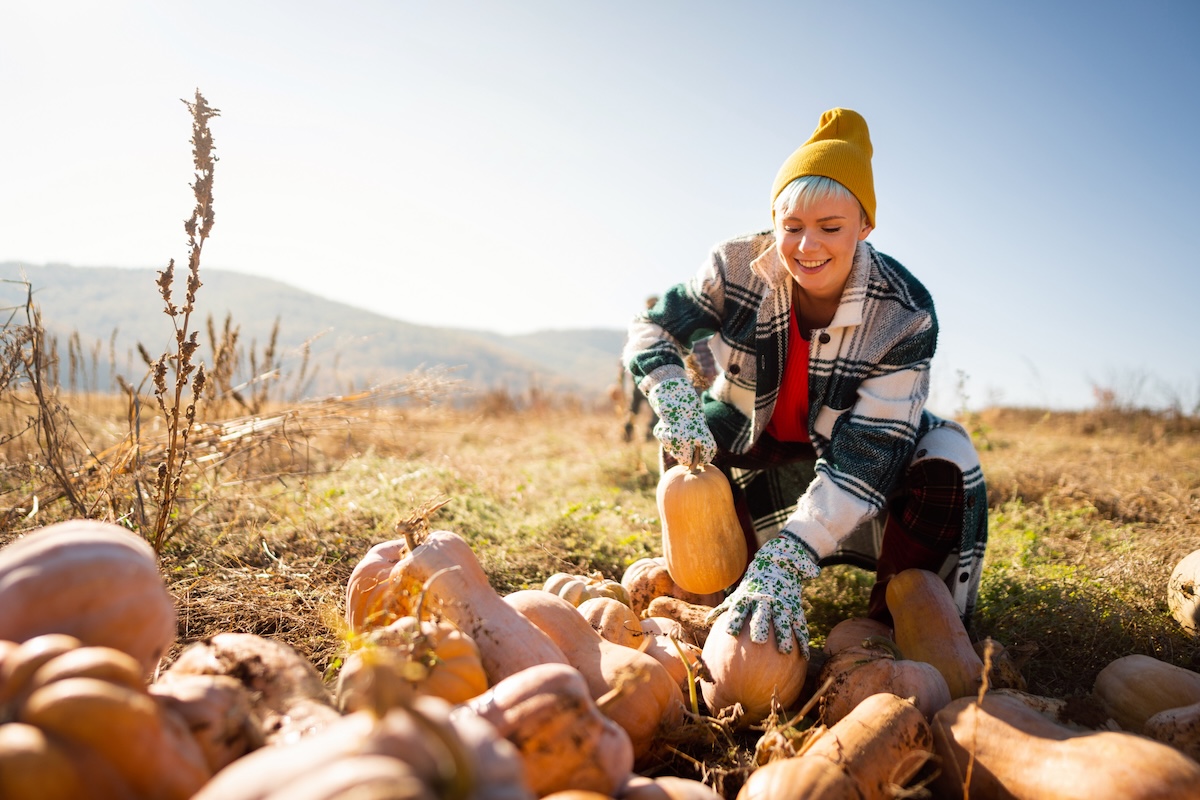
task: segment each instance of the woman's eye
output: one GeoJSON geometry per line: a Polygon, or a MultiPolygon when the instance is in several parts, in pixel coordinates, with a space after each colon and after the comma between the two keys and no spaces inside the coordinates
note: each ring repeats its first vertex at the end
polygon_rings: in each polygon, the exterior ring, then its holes
{"type": "Polygon", "coordinates": [[[786,226],[782,229],[787,233],[799,233],[801,229],[794,227],[786,227],[786,226]]]}
{"type": "Polygon", "coordinates": [[[839,227],[826,227],[821,229],[826,233],[833,234],[839,232],[841,229],[840,225],[839,227]]]}

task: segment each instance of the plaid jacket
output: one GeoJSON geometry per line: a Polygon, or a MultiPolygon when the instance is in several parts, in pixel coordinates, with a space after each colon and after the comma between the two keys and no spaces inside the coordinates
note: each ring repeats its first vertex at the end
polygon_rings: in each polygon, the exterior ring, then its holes
{"type": "MultiPolygon", "coordinates": [[[[916,439],[943,421],[926,411],[930,363],[935,351],[938,328],[932,299],[921,283],[896,261],[860,241],[840,304],[829,327],[813,331],[809,345],[809,433],[817,454],[816,475],[785,524],[824,559],[863,522],[878,513],[912,456],[916,439]]],[[[696,276],[668,290],[657,305],[632,321],[622,357],[637,383],[647,394],[658,382],[685,374],[682,357],[694,341],[709,335],[719,374],[702,399],[707,420],[720,449],[743,454],[760,438],[774,410],[789,345],[792,281],[774,246],[774,234],[768,231],[726,240],[715,247],[696,276]]]]}

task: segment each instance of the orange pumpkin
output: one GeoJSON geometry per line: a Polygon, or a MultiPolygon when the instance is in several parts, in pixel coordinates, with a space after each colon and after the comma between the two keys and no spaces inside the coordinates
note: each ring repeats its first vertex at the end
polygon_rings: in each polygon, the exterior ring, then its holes
{"type": "Polygon", "coordinates": [[[688,591],[700,594],[722,591],[737,581],[747,565],[748,547],[734,506],[731,488],[724,474],[716,467],[709,465],[692,468],[677,464],[665,471],[659,480],[656,496],[662,529],[663,551],[669,573],[678,585],[688,591]]]}

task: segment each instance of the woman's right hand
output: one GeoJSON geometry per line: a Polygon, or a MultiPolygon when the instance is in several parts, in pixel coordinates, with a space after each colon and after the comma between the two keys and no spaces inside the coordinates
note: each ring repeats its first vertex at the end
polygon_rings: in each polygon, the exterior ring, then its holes
{"type": "Polygon", "coordinates": [[[653,431],[667,453],[679,463],[685,465],[710,463],[716,454],[716,442],[707,425],[700,400],[694,386],[685,378],[670,378],[654,386],[646,397],[660,418],[653,431]]]}

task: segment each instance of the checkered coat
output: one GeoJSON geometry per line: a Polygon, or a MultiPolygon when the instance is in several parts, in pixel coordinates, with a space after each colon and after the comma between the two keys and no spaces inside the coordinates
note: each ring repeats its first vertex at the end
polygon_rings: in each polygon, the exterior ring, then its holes
{"type": "MultiPolygon", "coordinates": [[[[833,554],[848,536],[884,508],[886,498],[913,457],[916,440],[933,428],[948,424],[926,410],[930,364],[936,348],[938,325],[931,295],[908,270],[864,241],[859,242],[841,301],[829,326],[812,332],[809,347],[809,433],[817,455],[816,476],[799,497],[778,494],[778,522],[799,535],[821,559],[833,554]]],[[[745,454],[761,436],[774,411],[789,346],[792,280],[776,250],[774,234],[768,231],[731,239],[716,245],[695,277],[666,291],[657,305],[632,321],[622,359],[645,393],[665,379],[685,376],[683,356],[694,342],[713,333],[710,345],[720,374],[702,397],[707,422],[721,450],[745,454]]],[[[977,573],[983,541],[973,541],[972,530],[980,530],[981,519],[966,520],[961,553],[977,573]]],[[[978,467],[967,477],[969,491],[984,492],[978,467]]],[[[975,518],[985,511],[985,499],[972,505],[975,518]]],[[[763,509],[751,509],[759,526],[763,509]]]]}

